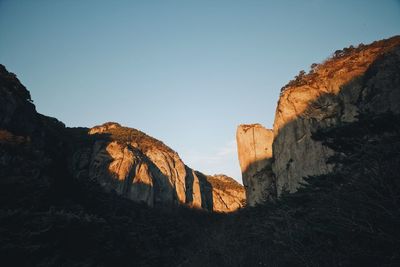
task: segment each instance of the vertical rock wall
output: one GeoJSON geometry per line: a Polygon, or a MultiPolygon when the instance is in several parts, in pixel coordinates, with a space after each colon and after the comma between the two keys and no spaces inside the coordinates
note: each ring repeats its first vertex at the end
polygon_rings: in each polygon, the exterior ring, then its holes
{"type": "Polygon", "coordinates": [[[238,149],[239,160],[242,173],[243,183],[246,190],[246,200],[248,205],[252,206],[263,202],[269,198],[274,196],[274,177],[272,171],[272,151],[273,131],[265,128],[259,124],[252,124],[250,125],[240,125],[237,130],[236,136],[238,149]]]}

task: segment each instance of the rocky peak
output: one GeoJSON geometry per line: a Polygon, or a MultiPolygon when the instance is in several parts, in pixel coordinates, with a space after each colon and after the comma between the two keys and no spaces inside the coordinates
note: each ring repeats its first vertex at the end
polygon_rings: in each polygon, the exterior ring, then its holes
{"type": "Polygon", "coordinates": [[[118,123],[112,122],[108,122],[101,125],[95,126],[88,131],[89,135],[96,135],[101,136],[110,140],[113,140],[122,144],[129,144],[134,147],[136,147],[145,152],[154,149],[167,153],[175,157],[179,157],[177,153],[169,147],[165,145],[162,141],[156,139],[139,130],[132,128],[122,126],[118,123]]]}
{"type": "Polygon", "coordinates": [[[119,123],[113,122],[108,122],[101,125],[92,127],[89,131],[89,134],[97,134],[101,133],[108,132],[112,129],[121,128],[121,125],[119,123]]]}
{"type": "MultiPolygon", "coordinates": [[[[343,86],[348,84],[358,77],[364,74],[377,59],[388,53],[400,44],[400,35],[389,39],[374,42],[369,45],[365,45],[361,44],[356,47],[351,46],[342,50],[338,50],[329,58],[321,64],[314,64],[308,74],[302,72],[286,85],[282,88],[275,115],[274,128],[274,136],[278,135],[280,129],[290,121],[304,115],[312,102],[322,102],[325,100],[319,98],[327,95],[332,96],[337,96],[341,91],[343,86]]],[[[321,103],[320,107],[327,107],[321,103]]],[[[315,106],[319,103],[313,103],[315,106]]]]}

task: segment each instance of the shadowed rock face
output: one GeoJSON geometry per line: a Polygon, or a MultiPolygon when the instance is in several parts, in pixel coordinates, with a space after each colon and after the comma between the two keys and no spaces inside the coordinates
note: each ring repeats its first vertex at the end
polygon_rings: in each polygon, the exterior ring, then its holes
{"type": "Polygon", "coordinates": [[[265,201],[274,195],[274,179],[272,171],[272,151],[273,131],[265,128],[259,124],[251,124],[249,125],[240,125],[237,130],[236,136],[238,149],[238,153],[240,165],[242,172],[242,177],[246,192],[246,200],[248,205],[252,206],[265,201]]]}
{"type": "MultiPolygon", "coordinates": [[[[279,195],[283,190],[296,191],[305,176],[325,174],[332,171],[335,165],[326,162],[335,152],[312,138],[312,134],[319,130],[328,128],[342,123],[355,121],[359,113],[369,113],[400,112],[400,37],[393,38],[354,48],[350,48],[335,52],[334,56],[322,64],[316,66],[307,74],[300,75],[283,88],[276,111],[273,132],[273,142],[272,169],[276,185],[275,189],[279,195]]],[[[265,173],[265,177],[254,187],[265,188],[269,184],[270,176],[265,173]]],[[[261,143],[267,145],[272,141],[261,139],[246,141],[248,147],[253,143],[261,143]]],[[[240,154],[245,152],[239,149],[239,158],[251,157],[253,151],[244,156],[240,154]]],[[[243,181],[247,179],[247,174],[242,165],[243,181]]]]}
{"type": "MultiPolygon", "coordinates": [[[[244,202],[244,188],[232,179],[225,176],[208,176],[191,169],[184,164],[177,153],[160,141],[151,137],[140,131],[122,126],[117,123],[108,123],[88,129],[84,128],[67,128],[56,119],[47,117],[37,113],[31,100],[29,92],[19,81],[14,74],[8,72],[4,66],[0,65],[0,144],[4,143],[25,146],[29,146],[37,155],[32,158],[30,163],[38,167],[33,170],[31,165],[25,164],[26,173],[41,173],[40,168],[47,168],[57,170],[65,176],[77,179],[87,179],[100,183],[107,191],[114,191],[134,201],[144,202],[150,206],[160,205],[181,204],[218,212],[230,212],[242,207],[244,202]],[[54,166],[55,161],[58,165],[54,166]]],[[[10,168],[8,162],[15,162],[22,159],[13,158],[12,154],[3,150],[0,159],[0,172],[6,176],[21,172],[15,168],[10,168]]]]}

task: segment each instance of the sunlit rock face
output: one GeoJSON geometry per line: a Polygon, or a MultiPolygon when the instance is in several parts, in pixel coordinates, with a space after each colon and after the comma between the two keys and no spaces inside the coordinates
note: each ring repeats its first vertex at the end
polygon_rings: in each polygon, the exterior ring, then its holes
{"type": "Polygon", "coordinates": [[[219,174],[217,175],[207,176],[207,180],[210,184],[212,188],[213,208],[214,210],[222,212],[228,212],[242,208],[244,205],[246,197],[245,195],[245,191],[242,185],[238,184],[234,179],[225,175],[219,174]]]}
{"type": "Polygon", "coordinates": [[[116,123],[107,123],[88,130],[89,134],[95,138],[94,146],[75,152],[73,159],[73,168],[77,179],[92,179],[97,181],[108,190],[112,190],[132,200],[144,202],[150,206],[174,204],[185,204],[192,207],[221,212],[230,212],[242,207],[244,202],[244,188],[232,179],[224,176],[207,176],[191,169],[184,164],[177,153],[161,142],[137,130],[123,127],[116,123]]]}
{"type": "MultiPolygon", "coordinates": [[[[276,185],[275,189],[278,195],[285,190],[292,192],[297,190],[301,182],[304,182],[303,177],[328,173],[337,166],[333,163],[326,162],[334,154],[332,150],[312,138],[312,134],[322,129],[330,128],[341,123],[356,121],[359,114],[392,112],[400,113],[400,37],[393,38],[354,48],[348,48],[338,51],[329,59],[319,65],[315,65],[309,73],[300,75],[283,88],[276,110],[273,129],[272,156],[272,170],[276,185]]],[[[256,149],[242,149],[238,138],[239,155],[242,171],[258,159],[254,157],[256,149]],[[242,158],[254,159],[247,161],[242,158]]],[[[270,176],[265,172],[265,178],[261,179],[255,187],[264,188],[263,183],[269,184],[270,176]]],[[[261,138],[247,143],[260,143],[266,146],[270,144],[272,140],[261,138]]],[[[245,194],[251,194],[248,187],[245,194]]],[[[244,182],[247,178],[244,172],[243,176],[244,182]]]]}
{"type": "Polygon", "coordinates": [[[295,191],[306,176],[324,174],[329,172],[334,168],[334,164],[328,164],[327,160],[335,153],[333,151],[311,137],[313,133],[321,129],[332,127],[341,123],[354,121],[359,113],[371,112],[378,113],[389,111],[398,112],[400,103],[399,90],[399,52],[400,38],[398,37],[351,49],[346,52],[337,53],[338,55],[320,65],[316,66],[311,72],[294,84],[286,87],[280,97],[276,111],[274,125],[274,140],[273,144],[274,156],[273,170],[276,176],[278,194],[284,189],[291,192],[295,191]]]}
{"type": "Polygon", "coordinates": [[[265,128],[259,124],[251,124],[249,125],[240,125],[237,129],[236,137],[238,149],[238,154],[242,175],[243,183],[245,187],[247,204],[251,206],[261,203],[274,196],[274,177],[272,171],[272,151],[273,131],[265,128]]]}
{"type": "MultiPolygon", "coordinates": [[[[91,155],[92,159],[89,164],[89,177],[92,179],[96,179],[104,188],[116,190],[116,192],[129,198],[144,202],[151,206],[154,206],[154,191],[153,178],[156,174],[155,169],[150,166],[149,161],[139,152],[133,148],[125,145],[118,144],[118,143],[114,141],[109,143],[105,142],[96,142],[91,155]]],[[[169,198],[165,197],[164,201],[173,201],[169,198]]]]}

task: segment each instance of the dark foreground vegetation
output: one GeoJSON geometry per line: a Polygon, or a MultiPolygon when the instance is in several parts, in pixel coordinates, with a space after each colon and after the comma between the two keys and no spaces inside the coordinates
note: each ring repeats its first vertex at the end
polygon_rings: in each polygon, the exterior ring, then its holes
{"type": "Polygon", "coordinates": [[[338,152],[332,160],[341,163],[341,167],[331,174],[315,177],[308,177],[298,192],[291,194],[285,193],[277,202],[246,209],[230,215],[215,214],[181,207],[167,207],[149,208],[104,191],[97,183],[89,181],[77,181],[71,178],[60,158],[53,159],[52,164],[37,162],[37,149],[22,139],[13,138],[4,133],[4,142],[0,144],[2,155],[12,155],[13,161],[8,163],[10,170],[3,169],[0,185],[0,261],[2,266],[400,266],[400,117],[389,114],[378,116],[362,116],[359,121],[315,134],[314,138],[320,140],[338,152]],[[48,167],[38,168],[37,164],[43,164],[48,167]],[[20,172],[10,171],[18,167],[20,172]]]}
{"type": "MultiPolygon", "coordinates": [[[[68,155],[80,146],[94,141],[98,136],[88,136],[84,128],[68,129],[56,123],[46,126],[39,134],[33,133],[31,138],[16,136],[7,131],[0,131],[0,266],[7,266],[177,266],[188,250],[193,250],[197,243],[197,237],[205,234],[203,230],[210,225],[214,225],[220,216],[199,210],[172,206],[150,208],[144,204],[135,203],[112,192],[106,192],[97,182],[86,179],[73,179],[68,167],[68,155]],[[44,135],[46,142],[41,142],[44,135]]],[[[43,118],[44,122],[49,123],[48,118],[43,118]]]]}
{"type": "Polygon", "coordinates": [[[238,212],[227,217],[209,238],[205,238],[203,245],[207,255],[195,252],[191,266],[206,266],[212,262],[215,266],[400,266],[400,117],[386,114],[381,116],[365,115],[357,122],[344,125],[328,131],[316,133],[313,138],[320,140],[339,153],[330,160],[341,163],[341,167],[331,174],[307,178],[307,183],[302,186],[298,192],[291,194],[285,193],[279,201],[238,212]]]}

